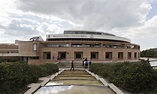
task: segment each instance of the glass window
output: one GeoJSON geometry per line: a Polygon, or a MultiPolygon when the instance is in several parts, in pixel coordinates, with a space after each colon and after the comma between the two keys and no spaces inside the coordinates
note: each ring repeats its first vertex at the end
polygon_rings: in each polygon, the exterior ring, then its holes
{"type": "Polygon", "coordinates": [[[71,45],[67,44],[49,44],[46,46],[50,48],[55,47],[69,47],[71,45]]]}
{"type": "Polygon", "coordinates": [[[83,52],[75,52],[75,59],[82,59],[83,55],[83,52]]]}
{"type": "Polygon", "coordinates": [[[107,59],[112,59],[112,52],[106,52],[105,57],[107,59]]]}
{"type": "Polygon", "coordinates": [[[135,60],[137,57],[137,53],[135,51],[134,56],[135,60]]]}
{"type": "Polygon", "coordinates": [[[140,58],[140,53],[138,51],[138,58],[140,58]]]}
{"type": "Polygon", "coordinates": [[[66,56],[67,52],[58,52],[58,57],[59,61],[61,59],[66,59],[66,56]]]}
{"type": "Polygon", "coordinates": [[[72,47],[83,47],[83,45],[81,44],[72,44],[72,47]]]}
{"type": "Polygon", "coordinates": [[[37,49],[37,44],[33,44],[33,50],[36,51],[37,49]]]}
{"type": "Polygon", "coordinates": [[[128,59],[131,59],[131,52],[128,52],[128,59]]]}
{"type": "Polygon", "coordinates": [[[113,45],[111,44],[103,44],[103,47],[108,48],[113,48],[113,45]]]}
{"type": "Polygon", "coordinates": [[[118,59],[123,59],[123,52],[118,52],[118,59]]]}
{"type": "Polygon", "coordinates": [[[51,59],[51,53],[49,52],[43,52],[43,59],[51,59]]]}
{"type": "Polygon", "coordinates": [[[98,59],[98,52],[91,52],[91,59],[98,59]]]}

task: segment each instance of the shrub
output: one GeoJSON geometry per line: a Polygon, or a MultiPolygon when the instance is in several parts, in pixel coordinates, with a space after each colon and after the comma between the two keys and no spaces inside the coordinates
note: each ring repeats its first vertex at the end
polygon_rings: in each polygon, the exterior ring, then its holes
{"type": "Polygon", "coordinates": [[[39,65],[40,69],[40,76],[43,77],[43,76],[47,76],[54,73],[58,71],[58,66],[56,64],[52,64],[49,63],[45,64],[39,65]]]}
{"type": "Polygon", "coordinates": [[[16,94],[16,92],[17,92],[28,84],[33,82],[37,82],[39,77],[43,76],[47,76],[54,73],[58,71],[58,66],[54,65],[56,64],[51,64],[35,65],[29,65],[25,63],[21,63],[18,62],[14,63],[1,63],[0,66],[0,84],[1,82],[0,89],[0,94],[16,94]],[[43,73],[45,74],[42,74],[43,73]]]}
{"type": "Polygon", "coordinates": [[[146,93],[153,90],[154,89],[155,81],[157,77],[157,75],[156,77],[154,71],[151,67],[150,64],[146,61],[142,61],[138,62],[128,62],[120,63],[96,64],[92,64],[90,67],[90,71],[91,71],[107,79],[111,82],[127,91],[133,92],[134,93],[138,93],[142,92],[146,93]]]}

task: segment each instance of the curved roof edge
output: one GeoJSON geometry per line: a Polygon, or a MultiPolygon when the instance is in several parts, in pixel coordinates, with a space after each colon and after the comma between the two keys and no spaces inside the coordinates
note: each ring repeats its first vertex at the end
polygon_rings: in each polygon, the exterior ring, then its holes
{"type": "Polygon", "coordinates": [[[103,35],[88,34],[50,34],[46,36],[46,40],[53,39],[99,39],[110,40],[114,40],[127,42],[131,42],[131,40],[127,38],[117,36],[103,35]]]}
{"type": "Polygon", "coordinates": [[[116,36],[114,34],[106,33],[97,31],[93,31],[81,30],[64,30],[64,34],[90,34],[99,35],[103,35],[116,36]]]}

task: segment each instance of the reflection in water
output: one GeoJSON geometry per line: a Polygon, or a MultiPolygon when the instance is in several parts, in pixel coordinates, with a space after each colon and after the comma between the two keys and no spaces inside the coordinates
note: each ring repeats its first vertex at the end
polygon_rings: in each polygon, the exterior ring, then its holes
{"type": "Polygon", "coordinates": [[[63,83],[58,83],[52,82],[48,82],[45,86],[58,85],[63,85],[63,83]]]}
{"type": "Polygon", "coordinates": [[[36,92],[33,94],[57,94],[62,91],[69,90],[73,87],[72,85],[70,86],[58,86],[46,87],[42,87],[36,92]]]}
{"type": "Polygon", "coordinates": [[[76,86],[72,85],[68,86],[57,86],[53,85],[55,86],[51,85],[53,86],[46,86],[42,87],[33,94],[115,94],[114,92],[107,87],[103,86],[76,86]]]}

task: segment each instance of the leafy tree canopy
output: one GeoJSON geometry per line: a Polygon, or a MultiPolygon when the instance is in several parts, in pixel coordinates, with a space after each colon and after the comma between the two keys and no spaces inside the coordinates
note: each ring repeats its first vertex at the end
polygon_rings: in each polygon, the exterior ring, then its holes
{"type": "Polygon", "coordinates": [[[157,58],[157,48],[151,48],[149,49],[148,49],[141,51],[141,57],[150,57],[157,58]]]}

